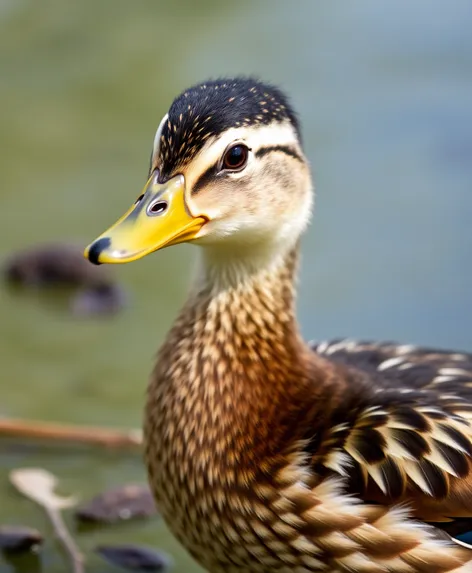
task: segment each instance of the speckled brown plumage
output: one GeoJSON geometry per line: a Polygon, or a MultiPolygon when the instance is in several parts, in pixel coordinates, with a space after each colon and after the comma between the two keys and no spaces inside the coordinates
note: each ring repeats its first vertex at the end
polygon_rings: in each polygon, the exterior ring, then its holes
{"type": "Polygon", "coordinates": [[[145,420],[146,459],[151,487],[167,524],[179,540],[210,573],[466,573],[472,570],[472,550],[449,537],[472,530],[472,356],[389,344],[359,343],[343,340],[308,345],[301,337],[295,315],[295,283],[300,237],[308,223],[313,197],[309,166],[302,149],[298,125],[289,104],[280,91],[252,80],[236,79],[198,85],[179,96],[157,129],[151,161],[152,181],[158,177],[163,184],[144,193],[182,201],[174,206],[180,218],[154,217],[136,203],[120,232],[103,235],[91,248],[95,262],[138,258],[139,220],[144,225],[146,246],[154,235],[164,237],[157,249],[178,232],[201,246],[200,266],[189,297],[159,352],[148,393],[145,420]],[[244,146],[246,161],[234,170],[224,162],[228,148],[244,146]],[[166,195],[166,180],[186,182],[181,195],[166,195]],[[198,221],[195,233],[169,227],[183,223],[186,230],[198,221]],[[122,237],[132,235],[131,248],[122,237]],[[267,114],[260,110],[270,101],[267,114]]]}
{"type": "MultiPolygon", "coordinates": [[[[146,456],[155,496],[172,531],[209,571],[293,571],[420,572],[424,562],[437,573],[454,570],[470,557],[466,550],[449,545],[435,531],[418,527],[408,516],[407,509],[359,503],[345,492],[342,475],[350,476],[350,459],[380,424],[376,412],[382,409],[381,393],[376,393],[367,371],[346,368],[311,351],[299,337],[293,313],[294,251],[277,271],[263,272],[251,283],[216,295],[204,287],[192,295],[160,352],[148,398],[145,433],[147,438],[146,456]],[[439,550],[442,557],[429,557],[439,550]]],[[[397,397],[399,415],[413,406],[404,393],[397,397]]],[[[391,404],[391,418],[386,414],[380,417],[385,426],[395,421],[395,404],[391,404]]]]}

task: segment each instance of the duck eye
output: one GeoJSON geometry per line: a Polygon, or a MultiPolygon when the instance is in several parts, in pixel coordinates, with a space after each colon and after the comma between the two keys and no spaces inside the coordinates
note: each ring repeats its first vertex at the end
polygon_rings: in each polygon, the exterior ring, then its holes
{"type": "Polygon", "coordinates": [[[249,152],[248,148],[242,144],[238,144],[229,148],[225,153],[223,159],[222,168],[229,171],[237,171],[243,169],[247,163],[249,152]]]}

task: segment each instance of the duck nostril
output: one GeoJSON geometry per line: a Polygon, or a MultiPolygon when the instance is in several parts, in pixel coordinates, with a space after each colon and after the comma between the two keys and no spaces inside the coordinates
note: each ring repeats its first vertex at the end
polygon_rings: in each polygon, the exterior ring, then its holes
{"type": "Polygon", "coordinates": [[[168,208],[168,204],[165,200],[160,200],[155,202],[150,205],[149,206],[147,210],[149,215],[160,215],[164,213],[167,209],[168,208]]]}
{"type": "Polygon", "coordinates": [[[142,194],[136,199],[135,204],[136,206],[139,202],[140,203],[144,196],[144,194],[142,194]]]}

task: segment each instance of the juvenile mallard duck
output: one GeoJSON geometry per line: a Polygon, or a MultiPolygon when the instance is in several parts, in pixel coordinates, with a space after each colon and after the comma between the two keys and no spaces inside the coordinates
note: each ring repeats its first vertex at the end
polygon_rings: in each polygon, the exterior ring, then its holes
{"type": "Polygon", "coordinates": [[[394,345],[338,341],[310,346],[300,335],[294,311],[295,285],[300,238],[309,220],[313,197],[310,170],[301,145],[299,123],[280,90],[251,79],[229,79],[197,85],[179,95],[159,125],[154,141],[149,178],[143,192],[123,218],[87,248],[86,257],[94,263],[126,263],[176,243],[191,242],[200,246],[199,269],[187,301],[160,350],[149,388],[145,418],[146,459],[151,487],[168,526],[191,554],[211,573],[251,572],[464,573],[472,570],[472,551],[451,538],[472,529],[472,355],[394,345]]]}

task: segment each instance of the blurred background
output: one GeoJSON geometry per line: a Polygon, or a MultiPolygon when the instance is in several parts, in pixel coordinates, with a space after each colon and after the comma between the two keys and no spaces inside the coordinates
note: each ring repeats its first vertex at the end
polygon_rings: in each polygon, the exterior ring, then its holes
{"type": "MultiPolygon", "coordinates": [[[[159,1],[149,0],[126,1],[0,0],[0,256],[46,241],[76,240],[86,245],[128,208],[144,184],[155,129],[176,94],[196,81],[222,75],[255,74],[286,89],[301,117],[306,152],[312,164],[317,191],[316,214],[305,240],[298,309],[304,334],[312,340],[339,336],[391,340],[472,351],[472,3],[468,0],[398,0],[394,2],[322,0],[159,1]]],[[[127,309],[108,318],[78,319],[35,296],[19,296],[0,288],[0,415],[86,424],[140,427],[145,388],[156,350],[184,299],[193,266],[193,247],[181,246],[113,270],[130,295],[127,309]]],[[[25,523],[49,531],[42,511],[16,494],[8,483],[8,471],[15,467],[37,465],[57,473],[64,491],[86,497],[127,481],[146,481],[140,455],[20,445],[2,441],[0,445],[0,523],[25,523]]],[[[200,571],[158,521],[88,531],[77,538],[86,552],[98,542],[130,541],[153,545],[174,555],[177,573],[200,571]]],[[[49,543],[42,558],[42,570],[52,573],[67,570],[61,554],[49,543]]],[[[87,570],[96,573],[113,570],[92,555],[87,570]]],[[[0,573],[16,570],[0,559],[0,573]]]]}

